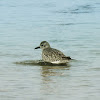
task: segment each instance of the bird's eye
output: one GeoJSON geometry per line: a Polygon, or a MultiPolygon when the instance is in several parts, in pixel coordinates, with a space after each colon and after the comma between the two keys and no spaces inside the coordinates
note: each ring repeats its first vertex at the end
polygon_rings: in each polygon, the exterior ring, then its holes
{"type": "Polygon", "coordinates": [[[43,46],[42,44],[41,46],[43,46]]]}

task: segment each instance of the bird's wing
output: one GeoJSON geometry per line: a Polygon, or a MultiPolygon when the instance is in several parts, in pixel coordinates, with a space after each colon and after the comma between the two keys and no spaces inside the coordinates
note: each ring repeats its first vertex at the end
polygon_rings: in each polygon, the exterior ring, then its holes
{"type": "Polygon", "coordinates": [[[52,48],[50,49],[53,49],[49,51],[50,53],[50,55],[55,55],[57,58],[57,56],[61,58],[63,59],[61,60],[71,60],[71,57],[70,56],[66,56],[60,51],[56,49],[52,48]]]}
{"type": "Polygon", "coordinates": [[[61,58],[66,57],[62,52],[56,49],[52,48],[49,48],[45,50],[44,54],[47,55],[48,53],[48,56],[52,56],[61,57],[59,58],[63,57],[61,58]]]}

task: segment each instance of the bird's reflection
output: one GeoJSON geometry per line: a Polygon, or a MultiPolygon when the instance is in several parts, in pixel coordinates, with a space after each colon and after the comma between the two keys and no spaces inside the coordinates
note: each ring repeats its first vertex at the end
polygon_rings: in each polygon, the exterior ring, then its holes
{"type": "Polygon", "coordinates": [[[17,62],[14,64],[20,64],[26,66],[24,65],[28,66],[26,65],[30,66],[28,65],[33,66],[42,66],[40,68],[42,69],[40,71],[41,75],[40,73],[41,77],[41,89],[42,93],[48,94],[46,93],[51,94],[56,92],[54,91],[60,91],[56,89],[58,88],[55,88],[55,84],[56,86],[59,85],[59,80],[62,80],[60,79],[67,77],[65,76],[69,76],[70,65],[68,64],[54,65],[50,63],[44,62],[40,60],[35,60],[37,61],[31,60],[26,60],[28,61],[17,62]]]}
{"type": "Polygon", "coordinates": [[[69,70],[70,69],[70,65],[68,64],[54,64],[42,61],[43,60],[25,60],[27,61],[15,62],[15,64],[27,65],[34,66],[42,66],[41,69],[42,67],[41,72],[43,77],[52,76],[62,75],[63,73],[62,69],[63,70],[69,70]]]}
{"type": "Polygon", "coordinates": [[[66,65],[68,66],[42,66],[41,73],[41,74],[43,78],[43,82],[46,83],[53,80],[50,79],[51,76],[63,76],[64,75],[64,71],[62,70],[69,70],[70,69],[70,65],[66,65]]]}
{"type": "Polygon", "coordinates": [[[62,70],[69,70],[70,68],[69,64],[68,66],[42,66],[42,71],[41,69],[42,73],[43,78],[44,77],[53,76],[62,75],[62,73],[63,75],[62,70]]]}
{"type": "Polygon", "coordinates": [[[48,94],[46,93],[50,94],[55,93],[55,90],[57,93],[57,88],[53,87],[56,85],[54,84],[59,84],[57,79],[59,79],[60,77],[64,77],[69,74],[65,71],[68,71],[70,69],[70,65],[66,65],[68,66],[42,66],[41,72],[42,80],[42,87],[41,88],[42,92],[48,94]]]}

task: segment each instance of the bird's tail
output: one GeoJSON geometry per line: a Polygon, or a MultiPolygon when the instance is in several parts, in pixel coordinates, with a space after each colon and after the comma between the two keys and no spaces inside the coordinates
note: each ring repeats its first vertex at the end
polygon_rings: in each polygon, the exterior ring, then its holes
{"type": "Polygon", "coordinates": [[[67,59],[68,60],[72,60],[70,56],[66,56],[68,57],[62,57],[65,61],[67,59]]]}

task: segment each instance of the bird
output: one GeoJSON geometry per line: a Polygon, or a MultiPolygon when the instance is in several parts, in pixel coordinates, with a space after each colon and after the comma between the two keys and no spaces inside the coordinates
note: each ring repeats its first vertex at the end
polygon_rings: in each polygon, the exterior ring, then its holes
{"type": "Polygon", "coordinates": [[[46,41],[43,41],[39,44],[41,45],[35,48],[36,49],[40,49],[38,48],[42,49],[42,59],[44,62],[48,62],[54,64],[61,64],[68,63],[71,59],[71,57],[67,56],[64,55],[61,51],[54,48],[51,48],[50,44],[46,41]]]}

